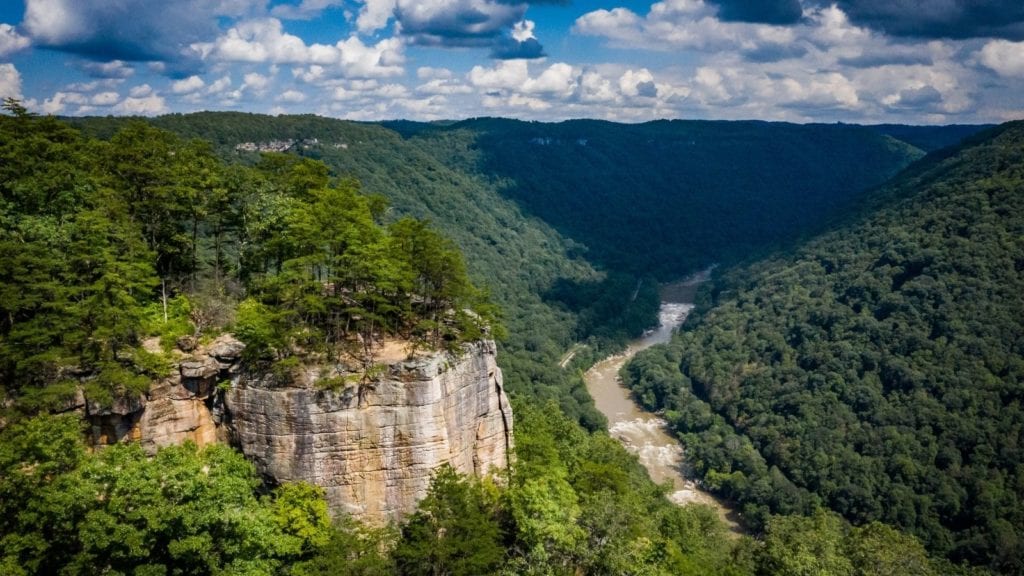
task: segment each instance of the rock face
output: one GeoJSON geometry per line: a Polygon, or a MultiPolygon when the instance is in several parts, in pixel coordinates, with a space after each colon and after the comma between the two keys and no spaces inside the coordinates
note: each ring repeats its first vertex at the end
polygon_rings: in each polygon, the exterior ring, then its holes
{"type": "Polygon", "coordinates": [[[506,469],[512,440],[512,413],[503,389],[501,373],[495,362],[495,343],[486,340],[467,346],[459,356],[443,353],[389,365],[385,373],[367,382],[334,389],[318,389],[315,375],[288,387],[276,386],[272,379],[242,376],[226,394],[226,422],[230,435],[263,474],[277,481],[304,480],[324,487],[332,513],[345,512],[374,523],[399,518],[412,511],[425,494],[434,469],[446,462],[462,473],[480,474],[506,469]]]}
{"type": "Polygon", "coordinates": [[[110,406],[88,401],[80,390],[68,401],[67,410],[80,412],[90,423],[93,446],[136,440],[151,455],[159,448],[191,441],[202,447],[217,442],[234,442],[271,482],[302,480],[324,487],[332,513],[347,513],[374,524],[400,518],[411,512],[426,493],[434,469],[446,463],[463,473],[480,475],[507,468],[512,439],[512,412],[503,388],[501,370],[495,365],[495,343],[485,340],[466,346],[460,354],[435,353],[413,360],[388,364],[381,374],[372,378],[354,378],[340,367],[313,367],[284,387],[271,375],[245,372],[241,359],[244,344],[227,335],[180,356],[176,373],[153,384],[146,395],[114,399],[110,406]],[[337,385],[321,390],[324,378],[337,385]]]}
{"type": "Polygon", "coordinates": [[[201,447],[216,442],[226,440],[226,434],[218,425],[221,419],[223,408],[222,400],[217,391],[218,383],[227,381],[239,371],[243,344],[229,335],[223,335],[207,346],[198,348],[178,363],[177,373],[152,384],[148,394],[127,398],[116,398],[110,407],[77,399],[67,407],[75,410],[81,401],[83,414],[91,422],[91,442],[98,446],[125,441],[138,441],[148,453],[155,453],[158,448],[178,444],[191,440],[201,447]]]}

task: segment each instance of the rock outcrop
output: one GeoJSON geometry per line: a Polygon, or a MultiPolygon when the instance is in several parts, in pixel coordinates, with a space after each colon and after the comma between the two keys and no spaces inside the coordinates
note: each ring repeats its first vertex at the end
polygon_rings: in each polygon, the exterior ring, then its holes
{"type": "Polygon", "coordinates": [[[331,510],[376,523],[399,519],[411,512],[427,491],[433,470],[446,463],[463,473],[480,475],[507,468],[512,439],[512,414],[495,359],[495,343],[483,341],[467,345],[457,354],[438,352],[388,364],[373,377],[355,378],[341,366],[311,366],[284,386],[273,375],[245,370],[240,357],[245,345],[227,335],[180,356],[176,373],[153,384],[147,395],[116,399],[109,407],[90,402],[79,392],[67,408],[81,412],[92,424],[92,442],[96,446],[134,440],[152,454],[160,447],[192,441],[201,446],[217,442],[231,442],[256,464],[259,471],[272,483],[302,480],[324,487],[331,510]]]}
{"type": "Polygon", "coordinates": [[[180,444],[190,440],[201,446],[228,439],[225,431],[219,427],[223,409],[222,399],[218,392],[218,383],[227,382],[239,372],[244,345],[229,335],[222,335],[206,346],[197,347],[181,359],[174,374],[151,384],[148,394],[124,398],[117,398],[108,406],[83,400],[81,410],[91,424],[91,440],[94,445],[105,445],[127,440],[138,441],[147,452],[154,453],[161,447],[180,444]]]}
{"type": "Polygon", "coordinates": [[[332,512],[346,512],[371,523],[397,519],[412,511],[427,491],[433,470],[446,462],[462,473],[480,474],[506,469],[511,446],[512,414],[503,389],[501,372],[495,363],[495,343],[486,341],[466,346],[461,354],[440,353],[389,365],[384,374],[362,383],[321,390],[315,382],[325,376],[339,380],[336,374],[310,374],[285,388],[268,378],[240,378],[226,394],[227,423],[233,439],[264,475],[277,481],[304,480],[324,487],[332,512]]]}

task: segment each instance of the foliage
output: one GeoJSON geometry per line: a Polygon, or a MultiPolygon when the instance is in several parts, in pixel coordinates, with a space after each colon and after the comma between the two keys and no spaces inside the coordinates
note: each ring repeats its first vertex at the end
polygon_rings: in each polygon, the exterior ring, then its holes
{"type": "Polygon", "coordinates": [[[757,519],[769,513],[805,512],[819,501],[859,526],[879,520],[917,535],[933,553],[1011,574],[1024,573],[1024,475],[1021,433],[1024,356],[1020,338],[1024,316],[1024,128],[1017,122],[979,136],[958,149],[942,152],[912,167],[889,187],[873,195],[855,219],[787,254],[726,274],[705,297],[705,306],[669,347],[643,353],[625,371],[626,380],[644,405],[663,410],[685,443],[706,483],[740,502],[757,519]]]}
{"type": "Polygon", "coordinates": [[[234,324],[251,360],[281,361],[293,355],[336,354],[344,350],[366,358],[373,343],[386,334],[415,340],[420,347],[456,347],[463,342],[501,333],[496,307],[470,281],[461,255],[453,243],[421,221],[403,219],[385,226],[377,221],[385,206],[380,198],[362,195],[354,179],[332,181],[324,163],[286,155],[267,155],[255,167],[225,166],[207,142],[182,139],[142,121],[125,122],[107,141],[91,140],[53,118],[35,118],[9,106],[14,115],[0,117],[0,356],[0,375],[4,396],[34,400],[17,405],[24,410],[59,409],[66,396],[39,392],[43,388],[75,378],[84,381],[91,400],[109,403],[114,397],[146,391],[146,378],[159,375],[162,363],[140,347],[144,336],[159,336],[165,354],[183,339],[196,340],[234,324]]]}
{"type": "Polygon", "coordinates": [[[0,563],[6,574],[88,574],[103,573],[208,574],[212,573],[275,574],[291,563],[308,558],[328,545],[333,535],[321,489],[302,484],[285,484],[264,498],[256,496],[260,483],[251,464],[225,445],[198,449],[192,444],[162,449],[151,459],[136,445],[117,445],[93,454],[86,454],[81,443],[80,422],[76,414],[58,417],[40,416],[13,424],[0,433],[0,563]]]}

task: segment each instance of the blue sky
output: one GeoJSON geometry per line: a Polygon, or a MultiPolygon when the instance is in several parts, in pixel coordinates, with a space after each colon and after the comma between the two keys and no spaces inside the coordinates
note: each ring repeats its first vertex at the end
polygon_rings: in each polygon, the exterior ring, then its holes
{"type": "Polygon", "coordinates": [[[996,122],[1024,117],[1024,1],[1012,0],[670,0],[655,2],[612,0],[523,2],[510,0],[5,0],[0,7],[0,95],[21,98],[32,111],[62,115],[155,114],[204,110],[235,110],[268,113],[310,113],[361,120],[462,118],[487,115],[543,120],[589,117],[631,122],[663,118],[755,119],[807,122],[901,122],[918,124],[996,122]]]}

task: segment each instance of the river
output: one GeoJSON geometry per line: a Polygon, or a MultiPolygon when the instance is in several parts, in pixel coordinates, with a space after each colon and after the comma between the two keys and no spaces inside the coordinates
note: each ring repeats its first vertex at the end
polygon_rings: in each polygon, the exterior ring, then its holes
{"type": "Polygon", "coordinates": [[[694,294],[699,284],[708,278],[709,269],[682,281],[661,287],[662,302],[659,315],[660,326],[631,343],[623,353],[611,356],[595,364],[584,376],[586,386],[598,409],[608,420],[610,434],[622,443],[631,453],[636,454],[652,479],[658,483],[670,482],[674,490],[667,496],[677,504],[699,503],[713,506],[733,531],[739,531],[733,511],[709,493],[701,489],[687,474],[683,448],[679,442],[668,433],[665,420],[644,410],[633,400],[629,391],[622,384],[618,376],[619,371],[637,352],[657,344],[668,342],[674,330],[682,323],[693,308],[694,294]]]}

